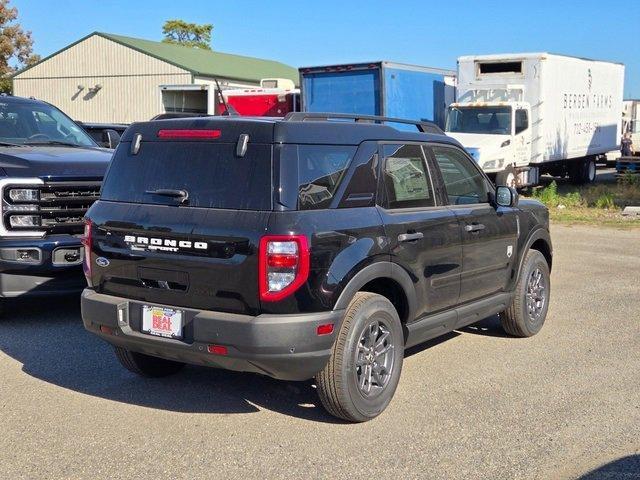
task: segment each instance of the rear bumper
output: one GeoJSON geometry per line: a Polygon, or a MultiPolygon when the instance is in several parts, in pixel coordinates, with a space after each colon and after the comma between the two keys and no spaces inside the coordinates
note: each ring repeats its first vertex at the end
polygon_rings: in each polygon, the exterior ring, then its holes
{"type": "Polygon", "coordinates": [[[333,343],[342,322],[344,311],[332,311],[317,313],[289,315],[265,315],[251,316],[167,306],[171,308],[179,308],[185,312],[184,340],[176,340],[152,336],[140,332],[142,306],[146,303],[97,293],[91,289],[85,289],[82,295],[82,317],[85,328],[110,343],[136,352],[192,364],[202,365],[238,371],[254,372],[285,380],[305,380],[311,378],[325,366],[330,356],[333,343]],[[333,334],[319,336],[316,332],[318,325],[334,323],[333,334]],[[208,354],[208,345],[219,345],[227,347],[228,355],[208,354]],[[100,330],[101,326],[109,327],[113,333],[108,335],[100,330]]]}
{"type": "Polygon", "coordinates": [[[72,235],[54,235],[41,238],[0,238],[0,297],[16,297],[38,295],[49,295],[79,293],[87,284],[81,268],[83,251],[80,240],[72,235]],[[19,260],[20,254],[29,254],[30,258],[19,260]]]}

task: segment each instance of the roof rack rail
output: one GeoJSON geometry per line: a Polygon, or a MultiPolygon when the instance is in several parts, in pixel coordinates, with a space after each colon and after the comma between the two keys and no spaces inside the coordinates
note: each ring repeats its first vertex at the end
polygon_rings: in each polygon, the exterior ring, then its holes
{"type": "Polygon", "coordinates": [[[418,121],[388,117],[381,116],[363,115],[354,114],[334,113],[308,112],[290,112],[284,117],[283,121],[329,121],[334,119],[339,120],[352,120],[357,123],[381,123],[388,122],[412,125],[416,126],[418,132],[445,135],[441,128],[432,122],[424,120],[418,121]]]}

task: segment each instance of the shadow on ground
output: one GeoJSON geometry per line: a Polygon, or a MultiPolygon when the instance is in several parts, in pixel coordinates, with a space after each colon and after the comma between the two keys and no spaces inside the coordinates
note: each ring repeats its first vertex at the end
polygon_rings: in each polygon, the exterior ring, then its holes
{"type": "Polygon", "coordinates": [[[470,333],[483,336],[506,338],[513,338],[505,332],[501,325],[500,319],[498,315],[494,315],[479,322],[460,329],[460,332],[466,333],[470,333]]]}
{"type": "MultiPolygon", "coordinates": [[[[78,298],[63,299],[42,299],[7,303],[4,314],[0,319],[0,350],[21,363],[24,372],[43,381],[85,394],[125,403],[176,412],[193,413],[217,413],[226,414],[255,412],[266,409],[294,417],[320,422],[339,423],[336,419],[327,414],[319,403],[313,382],[286,382],[255,374],[233,372],[189,365],[177,375],[159,379],[148,379],[135,376],[120,366],[111,348],[107,343],[85,331],[81,321],[78,298]]],[[[415,355],[458,335],[453,333],[406,351],[408,356],[415,355]]]]}
{"type": "Polygon", "coordinates": [[[579,477],[579,480],[601,480],[605,479],[616,480],[621,479],[632,480],[640,480],[640,455],[630,455],[613,461],[595,469],[579,477]]]}

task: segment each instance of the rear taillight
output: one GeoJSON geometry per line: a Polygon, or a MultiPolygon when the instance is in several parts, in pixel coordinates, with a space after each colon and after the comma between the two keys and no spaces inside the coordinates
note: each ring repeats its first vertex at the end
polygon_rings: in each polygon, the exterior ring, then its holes
{"type": "Polygon", "coordinates": [[[84,233],[81,239],[84,249],[83,269],[89,286],[92,286],[91,275],[91,260],[92,238],[92,228],[93,222],[89,219],[85,219],[85,226],[84,233]]]}
{"type": "Polygon", "coordinates": [[[259,293],[262,301],[276,301],[281,300],[290,295],[306,282],[309,274],[309,248],[306,236],[302,235],[281,235],[277,236],[266,236],[261,238],[259,250],[259,293]]]}

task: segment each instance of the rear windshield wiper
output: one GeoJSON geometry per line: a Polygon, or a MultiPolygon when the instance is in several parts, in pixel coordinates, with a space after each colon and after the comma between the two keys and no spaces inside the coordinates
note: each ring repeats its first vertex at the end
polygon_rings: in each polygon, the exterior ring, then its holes
{"type": "Polygon", "coordinates": [[[72,143],[60,141],[53,140],[49,140],[47,141],[39,141],[25,142],[24,145],[39,146],[53,145],[58,146],[65,146],[77,148],[86,148],[83,146],[72,143]]]}
{"type": "Polygon", "coordinates": [[[146,194],[157,195],[175,198],[181,200],[181,203],[185,203],[188,199],[189,195],[186,190],[170,189],[157,189],[155,190],[151,190],[145,191],[146,194]]]}

